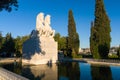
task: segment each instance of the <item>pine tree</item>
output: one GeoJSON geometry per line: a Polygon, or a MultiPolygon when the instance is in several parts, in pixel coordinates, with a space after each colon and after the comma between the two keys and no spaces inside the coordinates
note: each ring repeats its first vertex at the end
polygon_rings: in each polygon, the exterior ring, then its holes
{"type": "MultiPolygon", "coordinates": [[[[107,58],[108,56],[109,51],[110,47],[111,38],[110,35],[111,30],[110,25],[110,21],[107,15],[104,7],[104,3],[103,0],[96,0],[95,9],[95,16],[94,27],[91,27],[95,30],[91,30],[92,32],[90,33],[93,33],[95,38],[96,39],[91,39],[91,40],[90,43],[91,45],[93,41],[94,45],[95,46],[93,46],[95,50],[93,51],[91,51],[94,57],[95,58],[107,58]],[[97,55],[97,57],[95,56],[94,55],[97,55]]],[[[92,35],[91,35],[91,38],[94,36],[92,35]]]]}
{"type": "Polygon", "coordinates": [[[77,55],[79,50],[79,36],[77,32],[76,31],[76,26],[73,15],[72,10],[70,10],[69,13],[68,19],[69,17],[68,22],[68,48],[69,52],[68,50],[69,53],[67,54],[72,54],[69,56],[73,57],[77,55]]]}

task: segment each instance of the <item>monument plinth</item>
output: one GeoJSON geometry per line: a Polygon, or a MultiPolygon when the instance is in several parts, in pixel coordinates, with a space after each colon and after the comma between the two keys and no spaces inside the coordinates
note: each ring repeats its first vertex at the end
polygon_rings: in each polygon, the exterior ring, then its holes
{"type": "Polygon", "coordinates": [[[36,21],[36,30],[34,30],[31,32],[30,39],[28,39],[28,40],[24,42],[23,47],[23,51],[22,62],[26,64],[36,64],[34,65],[43,64],[52,63],[56,63],[56,62],[58,59],[57,52],[58,54],[57,47],[57,42],[55,42],[54,37],[53,39],[55,32],[56,31],[52,29],[50,25],[50,15],[47,15],[44,20],[44,15],[45,14],[41,13],[39,14],[38,15],[36,21]]]}

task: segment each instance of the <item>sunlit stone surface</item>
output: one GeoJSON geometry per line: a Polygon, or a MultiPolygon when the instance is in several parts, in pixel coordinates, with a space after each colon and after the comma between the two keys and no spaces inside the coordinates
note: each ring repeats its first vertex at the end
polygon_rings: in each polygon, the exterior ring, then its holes
{"type": "Polygon", "coordinates": [[[24,41],[23,48],[23,58],[22,60],[23,64],[36,64],[34,65],[43,64],[52,63],[56,63],[57,59],[58,59],[57,54],[58,50],[57,52],[57,42],[55,42],[54,37],[53,39],[55,32],[56,31],[52,29],[50,25],[50,15],[46,15],[45,19],[44,20],[44,15],[45,14],[42,13],[38,14],[36,21],[36,30],[34,30],[31,32],[30,39],[28,39],[25,43],[24,41]]]}

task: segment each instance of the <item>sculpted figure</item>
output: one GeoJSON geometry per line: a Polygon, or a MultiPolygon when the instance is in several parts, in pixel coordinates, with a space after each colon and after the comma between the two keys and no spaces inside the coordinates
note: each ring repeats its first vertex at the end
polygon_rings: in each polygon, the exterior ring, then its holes
{"type": "Polygon", "coordinates": [[[44,20],[46,31],[46,36],[49,37],[53,37],[55,32],[56,31],[52,30],[50,24],[51,24],[50,21],[50,15],[47,15],[45,18],[45,22],[44,20]]]}
{"type": "Polygon", "coordinates": [[[36,29],[39,33],[41,35],[43,30],[44,24],[44,13],[39,13],[41,14],[38,14],[36,22],[36,29]]]}
{"type": "Polygon", "coordinates": [[[44,13],[39,13],[41,14],[38,14],[36,22],[36,27],[38,30],[39,27],[43,27],[44,19],[44,13]]]}
{"type": "Polygon", "coordinates": [[[44,25],[45,23],[45,27],[47,30],[51,30],[50,23],[50,15],[47,15],[45,18],[44,25]]]}
{"type": "Polygon", "coordinates": [[[36,21],[36,29],[38,32],[39,37],[40,36],[53,37],[55,33],[55,31],[51,29],[50,23],[51,25],[50,19],[50,15],[46,15],[45,19],[44,17],[44,13],[39,13],[41,14],[38,14],[36,21]]]}
{"type": "Polygon", "coordinates": [[[52,30],[51,35],[51,37],[54,37],[55,33],[55,30],[52,30]]]}

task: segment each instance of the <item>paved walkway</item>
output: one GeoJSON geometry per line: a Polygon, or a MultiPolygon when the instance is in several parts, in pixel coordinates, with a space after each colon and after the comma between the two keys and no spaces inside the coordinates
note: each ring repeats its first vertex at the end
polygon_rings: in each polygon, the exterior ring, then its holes
{"type": "Polygon", "coordinates": [[[16,61],[17,62],[21,61],[20,60],[20,58],[0,58],[0,63],[12,63],[16,61]]]}
{"type": "Polygon", "coordinates": [[[79,58],[70,59],[72,58],[64,58],[59,61],[69,61],[73,62],[71,61],[77,62],[81,62],[93,64],[102,65],[109,65],[120,66],[120,60],[115,60],[101,59],[93,59],[83,58],[77,59],[79,58]]]}
{"type": "MultiPolygon", "coordinates": [[[[76,62],[80,62],[93,64],[106,65],[111,65],[120,66],[120,60],[115,60],[101,59],[95,59],[83,58],[77,59],[79,58],[70,59],[72,58],[63,58],[58,61],[67,61],[74,62],[72,61],[76,62]]],[[[21,61],[20,60],[20,58],[0,58],[0,63],[12,63],[16,61],[17,62],[21,61]]]]}
{"type": "Polygon", "coordinates": [[[114,60],[102,59],[83,59],[88,63],[92,64],[105,65],[109,65],[120,66],[120,60],[114,60]]]}

